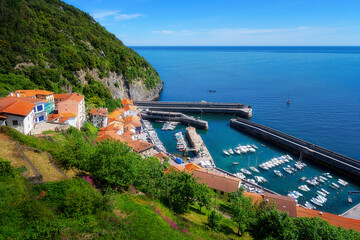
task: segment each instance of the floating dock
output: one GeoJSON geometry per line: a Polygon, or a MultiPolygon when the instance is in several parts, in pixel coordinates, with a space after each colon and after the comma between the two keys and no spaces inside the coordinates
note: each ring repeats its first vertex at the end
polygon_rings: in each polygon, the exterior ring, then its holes
{"type": "Polygon", "coordinates": [[[225,114],[232,115],[244,118],[251,118],[252,114],[252,107],[241,103],[223,103],[201,102],[171,102],[149,101],[137,101],[133,103],[139,108],[142,109],[147,109],[153,111],[177,112],[184,113],[195,113],[200,114],[204,113],[204,114],[208,113],[213,114],[225,114]]]}
{"type": "Polygon", "coordinates": [[[141,112],[141,117],[144,119],[152,121],[170,121],[179,122],[184,125],[187,126],[192,126],[201,129],[208,129],[208,122],[203,120],[188,116],[182,113],[176,112],[153,111],[148,110],[144,110],[142,111],[141,112]]]}
{"type": "Polygon", "coordinates": [[[340,173],[357,181],[358,183],[360,180],[360,161],[350,158],[324,148],[318,146],[314,144],[310,143],[273,129],[257,123],[247,120],[240,118],[235,118],[230,120],[230,126],[234,128],[245,132],[249,134],[260,138],[284,148],[298,155],[303,154],[304,157],[315,162],[340,173]]]}

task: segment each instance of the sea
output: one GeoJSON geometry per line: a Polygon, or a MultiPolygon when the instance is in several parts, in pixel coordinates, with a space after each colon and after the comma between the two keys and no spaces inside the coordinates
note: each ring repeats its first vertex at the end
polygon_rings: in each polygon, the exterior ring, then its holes
{"type": "MultiPolygon", "coordinates": [[[[251,120],[360,161],[360,47],[131,47],[146,59],[159,73],[165,85],[158,101],[198,101],[243,103],[252,106],[253,114],[251,120]],[[291,103],[287,104],[289,98],[291,103]]],[[[288,152],[271,144],[231,128],[229,122],[232,116],[222,115],[203,115],[195,115],[209,122],[209,130],[198,130],[209,150],[217,167],[233,173],[239,172],[241,168],[253,166],[288,153],[288,152]],[[239,145],[254,144],[259,148],[256,153],[227,156],[223,153],[224,149],[234,148],[239,145]],[[232,164],[239,161],[239,165],[232,164]]],[[[270,181],[261,185],[284,195],[297,188],[302,183],[300,177],[312,178],[328,171],[334,177],[326,183],[315,187],[310,187],[311,191],[298,198],[300,204],[317,196],[317,191],[323,188],[330,192],[327,202],[318,210],[340,214],[360,203],[360,195],[351,195],[353,203],[348,203],[348,191],[360,191],[360,184],[334,172],[304,159],[308,167],[291,175],[283,171],[284,177],[280,178],[272,171],[261,171],[260,175],[270,181]],[[337,182],[338,177],[347,181],[350,185],[336,190],[329,188],[330,182],[337,182]]],[[[184,131],[186,126],[180,125],[173,131],[161,131],[162,123],[153,123],[168,152],[182,155],[177,151],[174,131],[184,131]]],[[[291,155],[295,160],[298,156],[291,155]]],[[[280,166],[274,169],[282,170],[280,166]]]]}

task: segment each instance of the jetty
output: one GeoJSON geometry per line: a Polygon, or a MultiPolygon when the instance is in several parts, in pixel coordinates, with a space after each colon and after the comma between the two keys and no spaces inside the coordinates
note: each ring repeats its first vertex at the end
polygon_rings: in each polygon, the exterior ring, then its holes
{"type": "Polygon", "coordinates": [[[326,167],[338,172],[359,182],[360,180],[360,161],[353,159],[327,149],[321,147],[284,133],[260,124],[241,118],[235,118],[230,120],[230,126],[236,129],[240,130],[256,137],[258,137],[288,150],[299,156],[302,155],[306,158],[326,167]]]}
{"type": "Polygon", "coordinates": [[[199,165],[205,168],[212,169],[216,167],[215,165],[212,157],[201,137],[196,131],[197,130],[193,127],[187,127],[186,130],[186,134],[185,134],[190,146],[196,157],[194,159],[194,163],[199,165]]]}
{"type": "Polygon", "coordinates": [[[198,119],[184,114],[179,112],[172,112],[158,111],[144,110],[139,114],[141,114],[141,118],[144,119],[152,121],[170,121],[179,122],[184,125],[187,126],[192,126],[201,129],[208,129],[208,122],[204,120],[198,119]]]}
{"type": "Polygon", "coordinates": [[[250,105],[246,105],[241,103],[219,103],[200,101],[202,102],[173,102],[151,101],[135,101],[134,104],[140,109],[147,109],[153,111],[175,112],[182,113],[205,114],[222,114],[233,115],[238,117],[247,118],[251,118],[252,114],[252,108],[250,105]]]}

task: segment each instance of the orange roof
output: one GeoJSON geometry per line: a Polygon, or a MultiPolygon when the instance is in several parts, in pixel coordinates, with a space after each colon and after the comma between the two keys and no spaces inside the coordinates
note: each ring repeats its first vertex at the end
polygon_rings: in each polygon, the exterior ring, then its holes
{"type": "Polygon", "coordinates": [[[138,153],[140,153],[149,149],[153,147],[154,145],[150,143],[146,142],[142,140],[136,140],[138,141],[129,142],[128,145],[133,148],[134,151],[138,153]]]}
{"type": "Polygon", "coordinates": [[[66,122],[67,120],[71,118],[76,117],[76,114],[72,113],[63,113],[61,114],[49,114],[48,117],[48,121],[50,121],[50,122],[54,120],[58,119],[60,123],[66,122]]]}
{"type": "Polygon", "coordinates": [[[15,93],[19,94],[20,97],[32,97],[38,95],[44,95],[46,96],[51,95],[55,92],[53,92],[42,90],[16,90],[15,93]]]}
{"type": "Polygon", "coordinates": [[[131,110],[136,111],[136,108],[134,106],[130,105],[126,105],[126,106],[122,108],[126,111],[127,111],[131,110]]]}
{"type": "Polygon", "coordinates": [[[121,101],[122,105],[123,106],[127,106],[125,105],[131,104],[132,105],[133,104],[132,100],[128,99],[124,99],[121,101]]]}
{"type": "Polygon", "coordinates": [[[118,118],[118,117],[123,115],[125,111],[122,109],[118,108],[116,109],[112,112],[110,113],[108,117],[109,119],[113,119],[118,118]]]}
{"type": "Polygon", "coordinates": [[[68,95],[68,93],[65,93],[61,94],[53,94],[55,100],[56,99],[63,99],[67,97],[68,95]]]}
{"type": "Polygon", "coordinates": [[[139,120],[137,121],[133,121],[135,120],[131,121],[125,124],[126,125],[130,125],[136,127],[134,128],[141,127],[142,127],[142,125],[140,121],[139,120]]]}
{"type": "Polygon", "coordinates": [[[123,142],[126,142],[123,137],[119,135],[112,131],[108,131],[104,134],[97,137],[99,138],[95,139],[100,142],[107,139],[112,140],[123,142]]]}
{"type": "Polygon", "coordinates": [[[156,157],[161,161],[162,161],[167,158],[169,158],[169,156],[163,152],[159,152],[159,153],[153,155],[156,157]]]}
{"type": "Polygon", "coordinates": [[[177,171],[181,172],[185,170],[185,168],[181,166],[175,165],[171,165],[171,166],[167,168],[164,172],[166,174],[172,172],[177,171]]]}
{"type": "Polygon", "coordinates": [[[264,195],[264,200],[269,202],[273,202],[275,203],[278,210],[288,213],[290,217],[297,217],[296,202],[293,198],[286,196],[273,194],[265,192],[264,195]]]}
{"type": "Polygon", "coordinates": [[[128,123],[124,125],[124,128],[130,130],[131,129],[135,129],[135,126],[129,123],[128,123]]]}
{"type": "Polygon", "coordinates": [[[106,127],[104,128],[107,130],[114,130],[118,131],[122,129],[123,129],[123,123],[119,122],[118,122],[114,121],[116,122],[111,122],[111,124],[110,124],[106,127]]]}
{"type": "Polygon", "coordinates": [[[36,104],[20,100],[3,107],[3,108],[0,109],[0,112],[3,113],[13,115],[26,116],[32,111],[36,104]]]}
{"type": "Polygon", "coordinates": [[[229,176],[224,174],[214,173],[214,172],[203,169],[194,169],[193,171],[193,175],[196,179],[198,177],[197,182],[202,183],[204,183],[209,186],[207,187],[229,193],[237,191],[240,186],[241,180],[237,178],[229,176]]]}
{"type": "Polygon", "coordinates": [[[42,99],[31,98],[19,97],[5,97],[0,99],[0,107],[2,107],[6,106],[10,104],[12,104],[18,101],[22,101],[36,104],[37,103],[46,102],[42,99]]]}
{"type": "Polygon", "coordinates": [[[308,209],[301,206],[297,206],[296,211],[297,209],[297,216],[300,217],[318,217],[329,222],[331,225],[338,226],[342,226],[342,227],[347,229],[351,229],[351,228],[357,231],[360,231],[360,220],[358,220],[337,215],[329,213],[323,212],[320,215],[320,211],[308,209]]]}
{"type": "Polygon", "coordinates": [[[92,115],[103,116],[107,117],[108,116],[108,112],[106,108],[100,108],[98,109],[91,109],[90,114],[92,115]]]}
{"type": "Polygon", "coordinates": [[[66,101],[70,100],[75,101],[79,103],[84,99],[84,96],[80,94],[76,93],[72,93],[68,94],[63,100],[60,101],[66,101]]]}
{"type": "Polygon", "coordinates": [[[244,195],[245,197],[249,197],[253,199],[252,200],[253,205],[258,204],[260,204],[263,200],[263,196],[260,194],[248,192],[244,191],[244,195]]]}
{"type": "Polygon", "coordinates": [[[193,172],[193,170],[197,169],[201,169],[203,168],[198,165],[193,163],[188,163],[190,164],[186,164],[185,167],[187,171],[192,172],[193,172]]]}
{"type": "Polygon", "coordinates": [[[140,121],[140,118],[137,116],[129,116],[125,118],[125,122],[136,121],[140,121]]]}

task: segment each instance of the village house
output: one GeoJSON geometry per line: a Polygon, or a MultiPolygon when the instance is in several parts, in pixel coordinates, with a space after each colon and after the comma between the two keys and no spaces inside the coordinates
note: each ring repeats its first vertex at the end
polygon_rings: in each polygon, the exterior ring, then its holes
{"type": "Polygon", "coordinates": [[[106,127],[108,123],[108,112],[106,108],[100,108],[98,109],[91,109],[90,114],[90,119],[89,119],[92,124],[96,127],[100,128],[101,127],[106,127]]]}
{"type": "MultiPolygon", "coordinates": [[[[9,101],[0,100],[0,125],[4,125],[9,126],[15,129],[24,134],[29,134],[34,127],[34,116],[35,118],[34,110],[35,104],[28,101],[19,100],[18,98],[11,98],[11,100],[16,100],[7,104],[3,104],[9,101]]],[[[10,99],[5,99],[8,100],[10,99]]]]}
{"type": "Polygon", "coordinates": [[[84,96],[77,93],[72,93],[68,94],[54,94],[55,104],[57,111],[59,115],[68,114],[75,114],[76,116],[76,128],[80,129],[84,124],[86,120],[85,109],[85,103],[84,96]]]}
{"type": "Polygon", "coordinates": [[[49,91],[43,90],[17,90],[13,93],[11,93],[7,96],[16,97],[31,98],[42,99],[44,104],[44,111],[45,109],[47,115],[53,112],[55,106],[54,101],[54,93],[49,91]]]}

